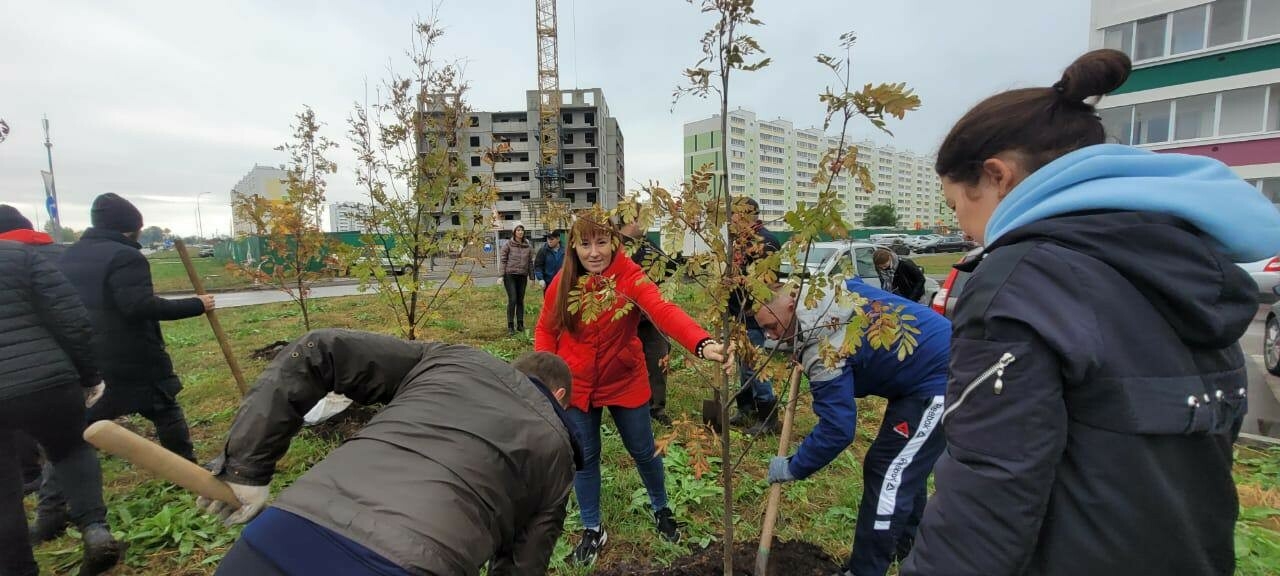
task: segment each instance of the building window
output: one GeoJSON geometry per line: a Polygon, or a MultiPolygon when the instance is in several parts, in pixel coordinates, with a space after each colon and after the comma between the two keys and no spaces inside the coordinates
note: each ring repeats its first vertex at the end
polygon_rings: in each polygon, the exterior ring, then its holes
{"type": "Polygon", "coordinates": [[[562,144],[567,145],[573,145],[573,134],[567,132],[562,135],[562,144]]]}
{"type": "Polygon", "coordinates": [[[1136,46],[1134,59],[1139,61],[1159,57],[1164,55],[1166,24],[1166,15],[1159,16],[1137,21],[1136,46]]]}
{"type": "Polygon", "coordinates": [[[597,195],[598,194],[590,192],[586,194],[587,200],[587,202],[595,204],[597,200],[597,195]]]}
{"type": "Polygon", "coordinates": [[[1170,54],[1178,54],[1203,49],[1205,45],[1205,26],[1208,9],[1207,4],[1194,7],[1169,14],[1171,35],[1170,48],[1170,54]]]}
{"type": "Polygon", "coordinates": [[[454,213],[451,217],[451,224],[456,226],[460,225],[460,215],[454,213]]]}
{"type": "Polygon", "coordinates": [[[1217,94],[1208,94],[1177,99],[1174,104],[1176,111],[1174,140],[1181,140],[1208,137],[1213,136],[1217,98],[1217,94]]]}
{"type": "Polygon", "coordinates": [[[468,120],[468,125],[471,127],[479,127],[479,118],[476,116],[470,116],[468,120]]]}
{"type": "Polygon", "coordinates": [[[1253,39],[1280,34],[1280,0],[1251,0],[1248,38],[1253,39]]]}
{"type": "Polygon", "coordinates": [[[1263,120],[1267,87],[1261,86],[1229,91],[1222,93],[1222,113],[1220,123],[1219,133],[1223,135],[1237,134],[1261,131],[1264,127],[1263,120]]]}
{"type": "Polygon", "coordinates": [[[1242,41],[1244,33],[1244,27],[1246,0],[1218,0],[1210,5],[1209,46],[1215,46],[1242,41]]]}
{"type": "Polygon", "coordinates": [[[731,139],[731,145],[740,148],[745,147],[745,141],[738,139],[734,138],[736,139],[731,139]]]}
{"type": "Polygon", "coordinates": [[[529,181],[529,176],[526,174],[520,176],[520,181],[525,182],[529,181]]]}
{"type": "Polygon", "coordinates": [[[481,180],[479,176],[472,176],[470,181],[474,184],[480,184],[481,180]]]}
{"type": "Polygon", "coordinates": [[[745,129],[740,127],[731,127],[731,134],[736,135],[744,135],[745,133],[745,129]]]}
{"type": "Polygon", "coordinates": [[[480,138],[477,136],[470,136],[469,142],[471,147],[480,147],[480,138]]]}
{"type": "Polygon", "coordinates": [[[595,126],[595,113],[588,112],[584,114],[585,123],[591,126],[595,126]]]}
{"type": "Polygon", "coordinates": [[[1169,137],[1168,133],[1170,109],[1168,100],[1137,105],[1135,109],[1134,144],[1143,144],[1160,143],[1167,141],[1169,137]]]}
{"type": "Polygon", "coordinates": [[[570,165],[574,163],[574,154],[567,152],[563,154],[563,161],[565,165],[570,165]]]}
{"type": "Polygon", "coordinates": [[[595,145],[595,132],[585,132],[585,143],[588,145],[595,145]]]}
{"type": "Polygon", "coordinates": [[[568,172],[564,179],[565,183],[574,183],[576,179],[576,172],[568,172]]]}
{"type": "Polygon", "coordinates": [[[593,167],[596,166],[596,154],[592,152],[588,152],[586,155],[586,162],[588,165],[593,167]]]}
{"type": "Polygon", "coordinates": [[[563,113],[562,116],[562,123],[565,124],[572,124],[572,114],[570,113],[563,113]]]}
{"type": "Polygon", "coordinates": [[[586,181],[589,186],[596,186],[596,172],[586,172],[586,181]]]}
{"type": "Polygon", "coordinates": [[[1272,131],[1280,131],[1280,84],[1274,84],[1270,86],[1268,102],[1267,125],[1265,130],[1272,131]]]}
{"type": "Polygon", "coordinates": [[[481,158],[478,156],[470,156],[470,163],[472,167],[477,167],[481,166],[481,158]]]}

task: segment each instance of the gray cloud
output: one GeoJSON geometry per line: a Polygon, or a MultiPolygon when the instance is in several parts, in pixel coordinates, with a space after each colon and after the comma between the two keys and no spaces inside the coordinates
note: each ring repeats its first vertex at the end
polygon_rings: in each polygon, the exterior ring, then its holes
{"type": "MultiPolygon", "coordinates": [[[[272,149],[287,139],[292,115],[309,103],[327,125],[326,134],[343,146],[334,156],[340,170],[330,183],[330,200],[360,199],[352,174],[354,159],[346,140],[346,119],[353,104],[371,94],[388,67],[402,63],[412,19],[431,9],[420,2],[253,3],[245,0],[199,5],[169,2],[26,2],[3,0],[0,52],[7,56],[0,114],[12,127],[10,138],[0,145],[0,201],[15,204],[31,217],[43,201],[39,171],[46,168],[40,114],[49,113],[64,223],[80,229],[88,224],[88,205],[97,194],[113,191],[134,199],[152,223],[184,233],[195,232],[195,194],[209,190],[202,204],[206,232],[229,230],[228,190],[256,163],[279,164],[285,159],[272,149]]],[[[1013,86],[1046,85],[1087,45],[1089,10],[1087,1],[1029,2],[1021,0],[868,2],[843,0],[759,0],[758,13],[767,24],[754,33],[774,60],[773,67],[734,78],[733,101],[766,117],[785,116],[802,126],[820,124],[822,109],[815,96],[830,80],[812,58],[818,51],[832,51],[838,34],[854,29],[860,38],[854,53],[854,82],[908,81],[925,100],[921,111],[893,125],[897,145],[923,152],[932,150],[956,118],[981,97],[1013,86]]],[[[680,176],[682,123],[716,112],[714,102],[683,99],[672,112],[671,95],[682,70],[699,59],[697,40],[711,20],[680,0],[559,0],[561,87],[601,87],[626,136],[627,174],[631,186],[656,178],[668,183],[680,176]]],[[[532,1],[444,1],[438,9],[449,32],[436,54],[464,61],[476,109],[519,109],[536,76],[532,1]]],[[[855,136],[871,135],[869,126],[857,125],[855,136]]]]}

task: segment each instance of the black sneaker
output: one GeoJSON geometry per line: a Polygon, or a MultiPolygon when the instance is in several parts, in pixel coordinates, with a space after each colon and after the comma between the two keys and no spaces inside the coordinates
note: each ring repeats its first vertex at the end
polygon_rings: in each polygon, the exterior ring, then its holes
{"type": "Polygon", "coordinates": [[[672,424],[672,419],[664,412],[651,412],[651,418],[656,422],[661,425],[670,427],[672,424]]]}
{"type": "Polygon", "coordinates": [[[606,544],[608,537],[607,533],[603,527],[598,530],[585,529],[581,540],[572,553],[572,562],[578,565],[585,566],[591,565],[595,563],[601,548],[606,544]]]}
{"type": "Polygon", "coordinates": [[[38,510],[34,521],[29,529],[29,538],[32,545],[38,545],[57,538],[65,532],[70,522],[68,510],[64,507],[50,511],[38,510]]]}
{"type": "Polygon", "coordinates": [[[680,534],[678,525],[670,508],[663,508],[655,513],[656,528],[662,538],[671,543],[677,543],[680,539],[680,534]]]}

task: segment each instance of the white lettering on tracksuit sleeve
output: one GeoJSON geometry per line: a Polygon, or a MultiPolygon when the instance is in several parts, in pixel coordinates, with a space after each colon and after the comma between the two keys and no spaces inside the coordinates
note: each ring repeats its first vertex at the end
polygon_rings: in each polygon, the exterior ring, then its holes
{"type": "MultiPolygon", "coordinates": [[[[877,505],[877,516],[893,516],[896,507],[898,487],[902,484],[902,477],[910,466],[915,456],[941,422],[944,406],[945,396],[939,395],[933,397],[916,428],[916,432],[890,464],[882,484],[877,505]]],[[[891,522],[878,520],[874,524],[874,530],[888,530],[891,522]]]]}

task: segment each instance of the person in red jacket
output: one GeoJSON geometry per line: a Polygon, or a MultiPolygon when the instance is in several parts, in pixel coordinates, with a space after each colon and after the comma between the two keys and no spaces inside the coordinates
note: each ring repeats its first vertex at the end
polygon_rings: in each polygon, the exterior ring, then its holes
{"type": "Polygon", "coordinates": [[[570,231],[569,244],[562,269],[545,291],[543,308],[535,328],[534,350],[555,353],[566,361],[574,377],[568,415],[577,427],[583,450],[583,465],[575,475],[574,488],[584,528],[583,538],[573,552],[572,561],[584,565],[593,564],[607,538],[600,516],[600,430],[603,408],[608,407],[621,438],[636,465],[653,507],[657,530],[667,541],[679,541],[679,533],[673,514],[668,507],[662,458],[656,454],[649,410],[650,391],[643,348],[636,331],[642,312],[649,316],[660,330],[703,359],[726,362],[727,350],[678,307],[665,300],[640,267],[620,251],[620,237],[605,220],[579,216],[570,231]],[[618,296],[594,321],[584,323],[579,312],[569,312],[570,293],[584,276],[589,290],[611,282],[618,296]],[[630,303],[629,309],[615,320],[615,313],[630,303]]]}

